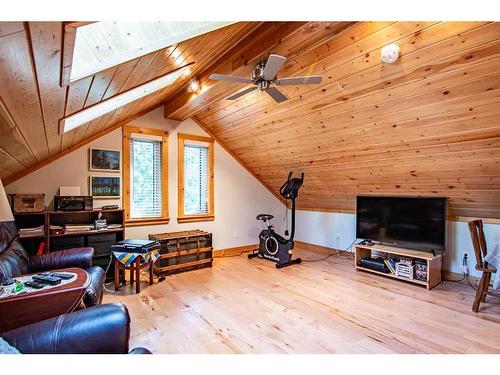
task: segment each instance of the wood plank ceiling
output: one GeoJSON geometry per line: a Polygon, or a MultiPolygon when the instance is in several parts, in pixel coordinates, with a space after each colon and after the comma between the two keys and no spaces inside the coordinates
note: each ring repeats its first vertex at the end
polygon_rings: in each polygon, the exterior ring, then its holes
{"type": "MultiPolygon", "coordinates": [[[[290,170],[305,172],[305,181],[298,200],[299,209],[351,212],[355,209],[355,194],[449,196],[450,216],[500,217],[500,24],[484,22],[361,22],[340,31],[318,43],[303,42],[295,52],[290,46],[299,35],[295,33],[273,48],[273,52],[290,57],[279,76],[322,74],[324,79],[321,85],[282,88],[289,100],[281,104],[274,103],[267,95],[257,92],[233,101],[219,100],[239,87],[209,81],[210,90],[195,98],[177,98],[165,104],[165,116],[182,119],[192,116],[204,128],[215,136],[251,171],[276,193],[290,170]],[[402,56],[396,64],[382,64],[380,57],[381,47],[394,42],[400,45],[402,56]]],[[[308,33],[309,39],[324,31],[320,28],[311,28],[308,33]]]]}
{"type": "Polygon", "coordinates": [[[64,22],[0,22],[0,177],[6,184],[73,149],[78,145],[100,136],[121,124],[160,105],[170,94],[175,92],[260,24],[252,22],[234,24],[121,64],[75,82],[65,88],[60,86],[64,31],[64,22]],[[196,62],[192,66],[190,75],[178,80],[175,84],[98,118],[85,125],[64,134],[59,134],[59,120],[65,117],[167,73],[189,62],[196,62]]]}
{"type": "Polygon", "coordinates": [[[0,178],[8,182],[92,139],[164,103],[166,117],[182,120],[191,117],[210,133],[275,194],[289,170],[305,171],[306,179],[297,203],[300,209],[353,212],[356,194],[419,195],[444,196],[450,197],[450,215],[500,218],[500,126],[497,119],[500,112],[500,24],[484,22],[288,22],[238,23],[104,71],[63,88],[59,87],[63,25],[59,22],[2,23],[0,29],[0,178]],[[289,58],[279,76],[323,74],[322,85],[282,88],[290,100],[278,105],[259,92],[228,102],[224,97],[240,89],[241,85],[209,81],[206,77],[212,72],[248,76],[257,60],[270,52],[281,54],[289,58]],[[62,136],[56,131],[59,119],[170,71],[178,64],[196,61],[191,75],[172,86],[119,109],[62,136]],[[402,56],[396,64],[382,64],[379,49],[392,42],[400,44],[402,56]],[[189,78],[198,76],[204,88],[200,95],[189,94],[185,89],[189,78]]]}

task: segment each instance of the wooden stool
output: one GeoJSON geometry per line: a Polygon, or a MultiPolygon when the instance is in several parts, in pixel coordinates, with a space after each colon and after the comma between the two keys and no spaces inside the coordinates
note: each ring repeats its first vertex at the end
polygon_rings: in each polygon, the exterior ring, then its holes
{"type": "Polygon", "coordinates": [[[124,274],[128,269],[130,272],[130,284],[132,285],[134,282],[134,277],[135,279],[136,289],[136,293],[140,293],[140,273],[143,268],[149,267],[149,285],[153,285],[153,261],[145,262],[141,264],[141,257],[137,255],[137,258],[128,266],[123,265],[118,259],[114,258],[114,279],[115,291],[119,290],[120,283],[120,279],[119,274],[120,274],[120,270],[124,270],[124,274]],[[135,278],[134,276],[135,272],[135,278]]]}

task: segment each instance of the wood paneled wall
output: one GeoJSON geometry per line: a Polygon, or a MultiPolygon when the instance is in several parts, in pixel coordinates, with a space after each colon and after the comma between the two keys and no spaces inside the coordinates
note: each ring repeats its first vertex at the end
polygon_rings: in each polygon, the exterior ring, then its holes
{"type": "MultiPolygon", "coordinates": [[[[290,170],[305,172],[305,181],[298,200],[299,209],[353,212],[356,194],[449,196],[451,216],[500,217],[500,24],[484,22],[362,22],[349,27],[315,45],[304,44],[300,52],[288,60],[280,75],[322,74],[324,78],[321,85],[282,88],[289,100],[281,104],[274,103],[267,95],[257,92],[235,101],[218,100],[203,108],[199,107],[194,119],[217,138],[272,190],[277,191],[290,170]],[[393,65],[381,63],[380,51],[383,46],[395,42],[400,45],[402,57],[393,65]]],[[[279,45],[273,52],[287,54],[279,45]]],[[[208,90],[203,100],[210,103],[208,90]]]]}

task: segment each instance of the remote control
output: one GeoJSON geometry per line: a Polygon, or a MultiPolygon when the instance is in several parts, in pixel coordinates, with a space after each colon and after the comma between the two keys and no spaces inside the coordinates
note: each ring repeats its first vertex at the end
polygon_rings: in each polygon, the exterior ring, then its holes
{"type": "Polygon", "coordinates": [[[53,273],[49,275],[52,276],[60,278],[64,280],[68,280],[73,278],[74,275],[70,273],[67,273],[62,272],[58,273],[53,273]]]}
{"type": "Polygon", "coordinates": [[[56,285],[60,283],[61,283],[61,278],[52,276],[50,275],[35,275],[37,276],[33,276],[33,280],[40,283],[45,284],[52,285],[56,285]]]}
{"type": "Polygon", "coordinates": [[[3,276],[5,277],[2,280],[1,285],[4,286],[8,286],[13,284],[14,282],[14,280],[12,278],[8,277],[3,276]]]}
{"type": "Polygon", "coordinates": [[[42,289],[45,285],[41,283],[34,281],[28,281],[23,283],[26,286],[35,289],[42,289]]]}

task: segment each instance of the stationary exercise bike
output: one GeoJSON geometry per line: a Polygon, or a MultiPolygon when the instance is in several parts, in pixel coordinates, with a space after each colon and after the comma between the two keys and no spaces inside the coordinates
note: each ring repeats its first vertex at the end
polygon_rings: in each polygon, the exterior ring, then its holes
{"type": "Polygon", "coordinates": [[[259,214],[255,219],[262,220],[268,229],[263,229],[259,235],[259,251],[248,255],[249,259],[257,257],[269,260],[276,262],[276,267],[281,268],[301,263],[301,258],[292,259],[292,255],[294,246],[295,222],[295,201],[298,195],[298,191],[303,184],[304,174],[302,173],[300,178],[292,178],[292,172],[290,172],[286,181],[280,189],[280,195],[287,200],[291,199],[292,203],[291,208],[291,233],[289,239],[284,238],[275,232],[271,223],[271,219],[273,219],[273,215],[267,214],[259,214]]]}

